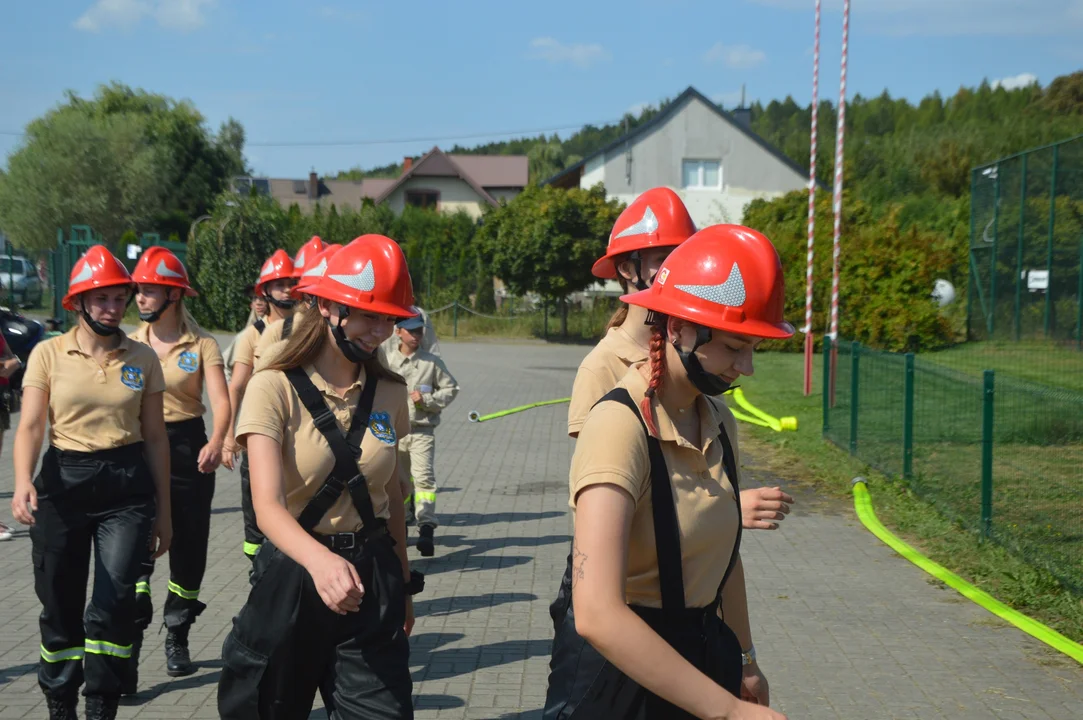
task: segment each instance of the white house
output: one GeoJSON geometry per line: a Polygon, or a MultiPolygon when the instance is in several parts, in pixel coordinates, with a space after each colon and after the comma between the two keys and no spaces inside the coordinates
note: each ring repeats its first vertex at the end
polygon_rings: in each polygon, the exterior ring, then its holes
{"type": "Polygon", "coordinates": [[[664,186],[674,189],[684,201],[697,227],[723,223],[740,223],[746,206],[755,198],[772,198],[807,187],[808,172],[750,129],[748,109],[739,109],[728,113],[690,86],[654,118],[544,182],[559,187],[590,187],[602,182],[608,195],[629,203],[649,188],[664,186]]]}

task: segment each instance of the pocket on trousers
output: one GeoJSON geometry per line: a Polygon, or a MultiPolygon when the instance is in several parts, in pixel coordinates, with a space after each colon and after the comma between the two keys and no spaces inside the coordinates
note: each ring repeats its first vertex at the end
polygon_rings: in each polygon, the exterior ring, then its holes
{"type": "Polygon", "coordinates": [[[238,624],[235,619],[234,627],[225,640],[222,652],[223,665],[218,688],[218,708],[221,718],[235,720],[253,720],[259,717],[259,686],[268,664],[269,657],[251,649],[238,637],[238,624]]]}

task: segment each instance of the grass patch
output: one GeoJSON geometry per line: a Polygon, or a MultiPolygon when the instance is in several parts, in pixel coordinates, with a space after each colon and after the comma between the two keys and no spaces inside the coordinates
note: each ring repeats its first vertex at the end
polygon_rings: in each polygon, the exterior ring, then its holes
{"type": "Polygon", "coordinates": [[[922,355],[922,359],[978,377],[986,368],[1027,381],[1060,387],[1077,392],[1083,393],[1083,355],[1074,344],[1069,345],[1037,341],[1006,342],[996,341],[966,343],[944,351],[922,355]]]}
{"type": "MultiPolygon", "coordinates": [[[[816,357],[813,394],[807,398],[801,393],[803,358],[798,354],[764,353],[756,356],[756,376],[741,381],[749,401],[771,415],[798,417],[799,431],[780,433],[741,423],[742,440],[766,469],[780,476],[811,484],[826,494],[851,501],[850,480],[859,474],[867,477],[877,515],[886,526],[926,555],[1016,609],[1044,623],[1076,641],[1083,641],[1083,597],[1072,593],[1052,573],[1026,562],[997,543],[985,542],[968,526],[973,518],[949,517],[901,481],[892,481],[861,460],[822,439],[823,423],[820,356],[816,357]]],[[[1001,521],[1008,530],[1012,524],[1037,531],[1021,550],[1059,555],[1080,573],[1080,539],[1079,470],[1083,461],[1083,446],[1030,448],[998,444],[994,482],[994,529],[1001,521]]],[[[930,401],[921,456],[917,451],[918,431],[915,427],[915,486],[937,503],[979,511],[980,487],[969,478],[980,477],[980,446],[965,438],[933,444],[937,422],[947,429],[945,407],[930,401]]],[[[889,406],[878,415],[880,444],[873,444],[866,450],[892,473],[892,461],[901,469],[901,424],[898,444],[891,440],[890,429],[897,413],[889,406]]],[[[859,447],[864,454],[867,437],[863,435],[864,421],[859,427],[859,447]]],[[[839,358],[839,386],[843,386],[843,357],[839,358]]]]}

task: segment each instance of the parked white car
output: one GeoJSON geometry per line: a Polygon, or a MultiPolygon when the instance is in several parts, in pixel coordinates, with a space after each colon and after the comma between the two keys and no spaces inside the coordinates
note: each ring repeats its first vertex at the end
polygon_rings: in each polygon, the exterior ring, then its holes
{"type": "Polygon", "coordinates": [[[0,255],[0,294],[5,300],[13,296],[15,305],[23,307],[33,307],[41,304],[43,293],[43,289],[35,267],[29,259],[19,256],[0,255]]]}

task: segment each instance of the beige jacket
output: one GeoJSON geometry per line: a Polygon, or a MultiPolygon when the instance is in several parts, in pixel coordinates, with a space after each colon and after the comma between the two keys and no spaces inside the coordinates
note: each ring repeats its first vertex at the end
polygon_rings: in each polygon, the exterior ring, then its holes
{"type": "Polygon", "coordinates": [[[405,378],[408,394],[417,391],[421,394],[420,402],[408,402],[411,425],[415,427],[436,427],[440,421],[440,412],[453,401],[459,390],[457,383],[440,357],[421,349],[408,357],[402,354],[396,346],[386,351],[386,358],[389,369],[405,378]]]}

